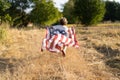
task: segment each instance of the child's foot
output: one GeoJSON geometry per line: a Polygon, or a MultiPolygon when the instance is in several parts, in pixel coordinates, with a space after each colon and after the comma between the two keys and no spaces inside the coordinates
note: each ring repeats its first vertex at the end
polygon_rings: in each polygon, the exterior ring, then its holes
{"type": "Polygon", "coordinates": [[[62,56],[65,57],[66,55],[66,54],[62,49],[62,56]]]}

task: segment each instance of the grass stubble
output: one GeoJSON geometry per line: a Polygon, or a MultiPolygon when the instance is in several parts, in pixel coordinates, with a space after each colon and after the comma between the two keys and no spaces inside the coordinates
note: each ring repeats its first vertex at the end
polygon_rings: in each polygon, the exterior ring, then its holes
{"type": "Polygon", "coordinates": [[[40,53],[41,42],[45,35],[45,31],[44,29],[40,29],[26,30],[22,29],[18,30],[19,29],[6,29],[9,31],[7,31],[9,35],[9,40],[3,44],[0,45],[0,80],[119,80],[120,78],[120,27],[94,27],[82,28],[78,27],[80,28],[76,28],[77,38],[79,42],[80,46],[80,49],[70,48],[67,49],[67,52],[66,57],[62,57],[62,55],[58,53],[51,53],[47,51],[41,52],[40,53]]]}

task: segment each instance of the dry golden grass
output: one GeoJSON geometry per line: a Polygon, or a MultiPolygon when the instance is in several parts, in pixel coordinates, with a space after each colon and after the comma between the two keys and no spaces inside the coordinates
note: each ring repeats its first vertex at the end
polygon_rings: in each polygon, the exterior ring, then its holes
{"type": "Polygon", "coordinates": [[[79,50],[72,48],[68,48],[67,51],[66,57],[62,57],[62,55],[61,54],[51,53],[47,51],[41,52],[40,53],[41,42],[45,35],[45,30],[43,29],[23,30],[24,29],[17,30],[19,29],[10,29],[8,30],[9,36],[9,41],[4,44],[0,46],[0,80],[119,80],[120,78],[119,59],[120,61],[120,28],[113,28],[97,27],[92,27],[90,28],[76,28],[77,32],[77,40],[78,38],[80,44],[80,48],[79,50]],[[114,63],[111,61],[118,61],[117,66],[115,64],[114,68],[110,66],[114,63]]]}
{"type": "Polygon", "coordinates": [[[83,28],[77,29],[79,34],[79,42],[80,40],[82,47],[83,45],[86,51],[84,52],[84,56],[87,58],[85,58],[90,64],[88,65],[92,66],[93,70],[91,71],[96,74],[100,74],[96,76],[98,76],[102,77],[104,74],[104,78],[106,75],[106,78],[105,79],[103,78],[102,80],[119,80],[120,78],[120,45],[119,47],[120,41],[120,27],[91,27],[87,28],[83,28]],[[113,76],[117,76],[118,78],[118,79],[114,77],[110,77],[110,75],[113,76]],[[111,73],[108,73],[109,72],[111,73]]]}

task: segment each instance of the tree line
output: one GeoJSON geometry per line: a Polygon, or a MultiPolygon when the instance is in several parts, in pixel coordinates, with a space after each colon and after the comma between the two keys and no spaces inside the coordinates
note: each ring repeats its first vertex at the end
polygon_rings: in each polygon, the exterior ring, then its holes
{"type": "Polygon", "coordinates": [[[104,21],[110,21],[114,22],[116,21],[120,21],[120,3],[118,2],[113,1],[95,0],[70,0],[65,4],[64,8],[63,13],[65,17],[67,17],[70,23],[74,23],[79,22],[85,25],[89,25],[96,24],[99,22],[104,21]]]}
{"type": "Polygon", "coordinates": [[[60,12],[54,5],[54,4],[53,0],[0,0],[0,24],[4,23],[2,22],[7,22],[9,23],[11,27],[26,27],[29,22],[33,23],[36,25],[44,26],[47,25],[51,25],[57,23],[59,19],[63,16],[67,18],[70,24],[71,23],[78,23],[80,22],[81,24],[88,25],[96,24],[101,21],[119,21],[120,19],[120,3],[114,1],[110,2],[112,1],[94,0],[70,0],[64,5],[63,12],[60,12]],[[30,10],[31,8],[31,11],[29,12],[26,10],[30,10]]]}
{"type": "Polygon", "coordinates": [[[2,24],[4,22],[8,22],[11,26],[12,27],[26,27],[26,25],[30,22],[35,24],[36,25],[50,25],[56,22],[57,22],[57,21],[62,15],[62,14],[55,6],[54,8],[54,4],[52,0],[0,0],[0,23],[2,24]],[[31,12],[27,13],[29,12],[26,10],[30,10],[31,8],[31,12]]]}

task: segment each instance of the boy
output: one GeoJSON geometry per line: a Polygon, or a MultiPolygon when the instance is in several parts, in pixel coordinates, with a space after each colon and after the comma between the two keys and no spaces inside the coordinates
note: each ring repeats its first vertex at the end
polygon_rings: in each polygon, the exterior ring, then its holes
{"type": "Polygon", "coordinates": [[[55,52],[60,52],[61,51],[63,56],[65,57],[66,53],[65,51],[66,51],[67,46],[70,46],[68,47],[72,46],[78,48],[79,46],[76,39],[75,34],[75,29],[73,28],[69,28],[66,26],[68,22],[66,18],[62,17],[64,18],[61,18],[59,22],[61,24],[53,26],[49,28],[47,28],[46,38],[44,39],[43,39],[41,51],[43,51],[43,49],[50,50],[48,51],[55,52]]]}
{"type": "MultiPolygon", "coordinates": [[[[52,31],[52,35],[59,34],[66,35],[64,36],[68,37],[68,27],[66,26],[68,22],[66,18],[64,17],[62,18],[61,18],[59,22],[61,24],[57,25],[56,25],[52,27],[54,31],[52,31]]],[[[65,54],[66,48],[67,47],[63,47],[62,54],[65,58],[65,56],[66,52],[65,54]]]]}

